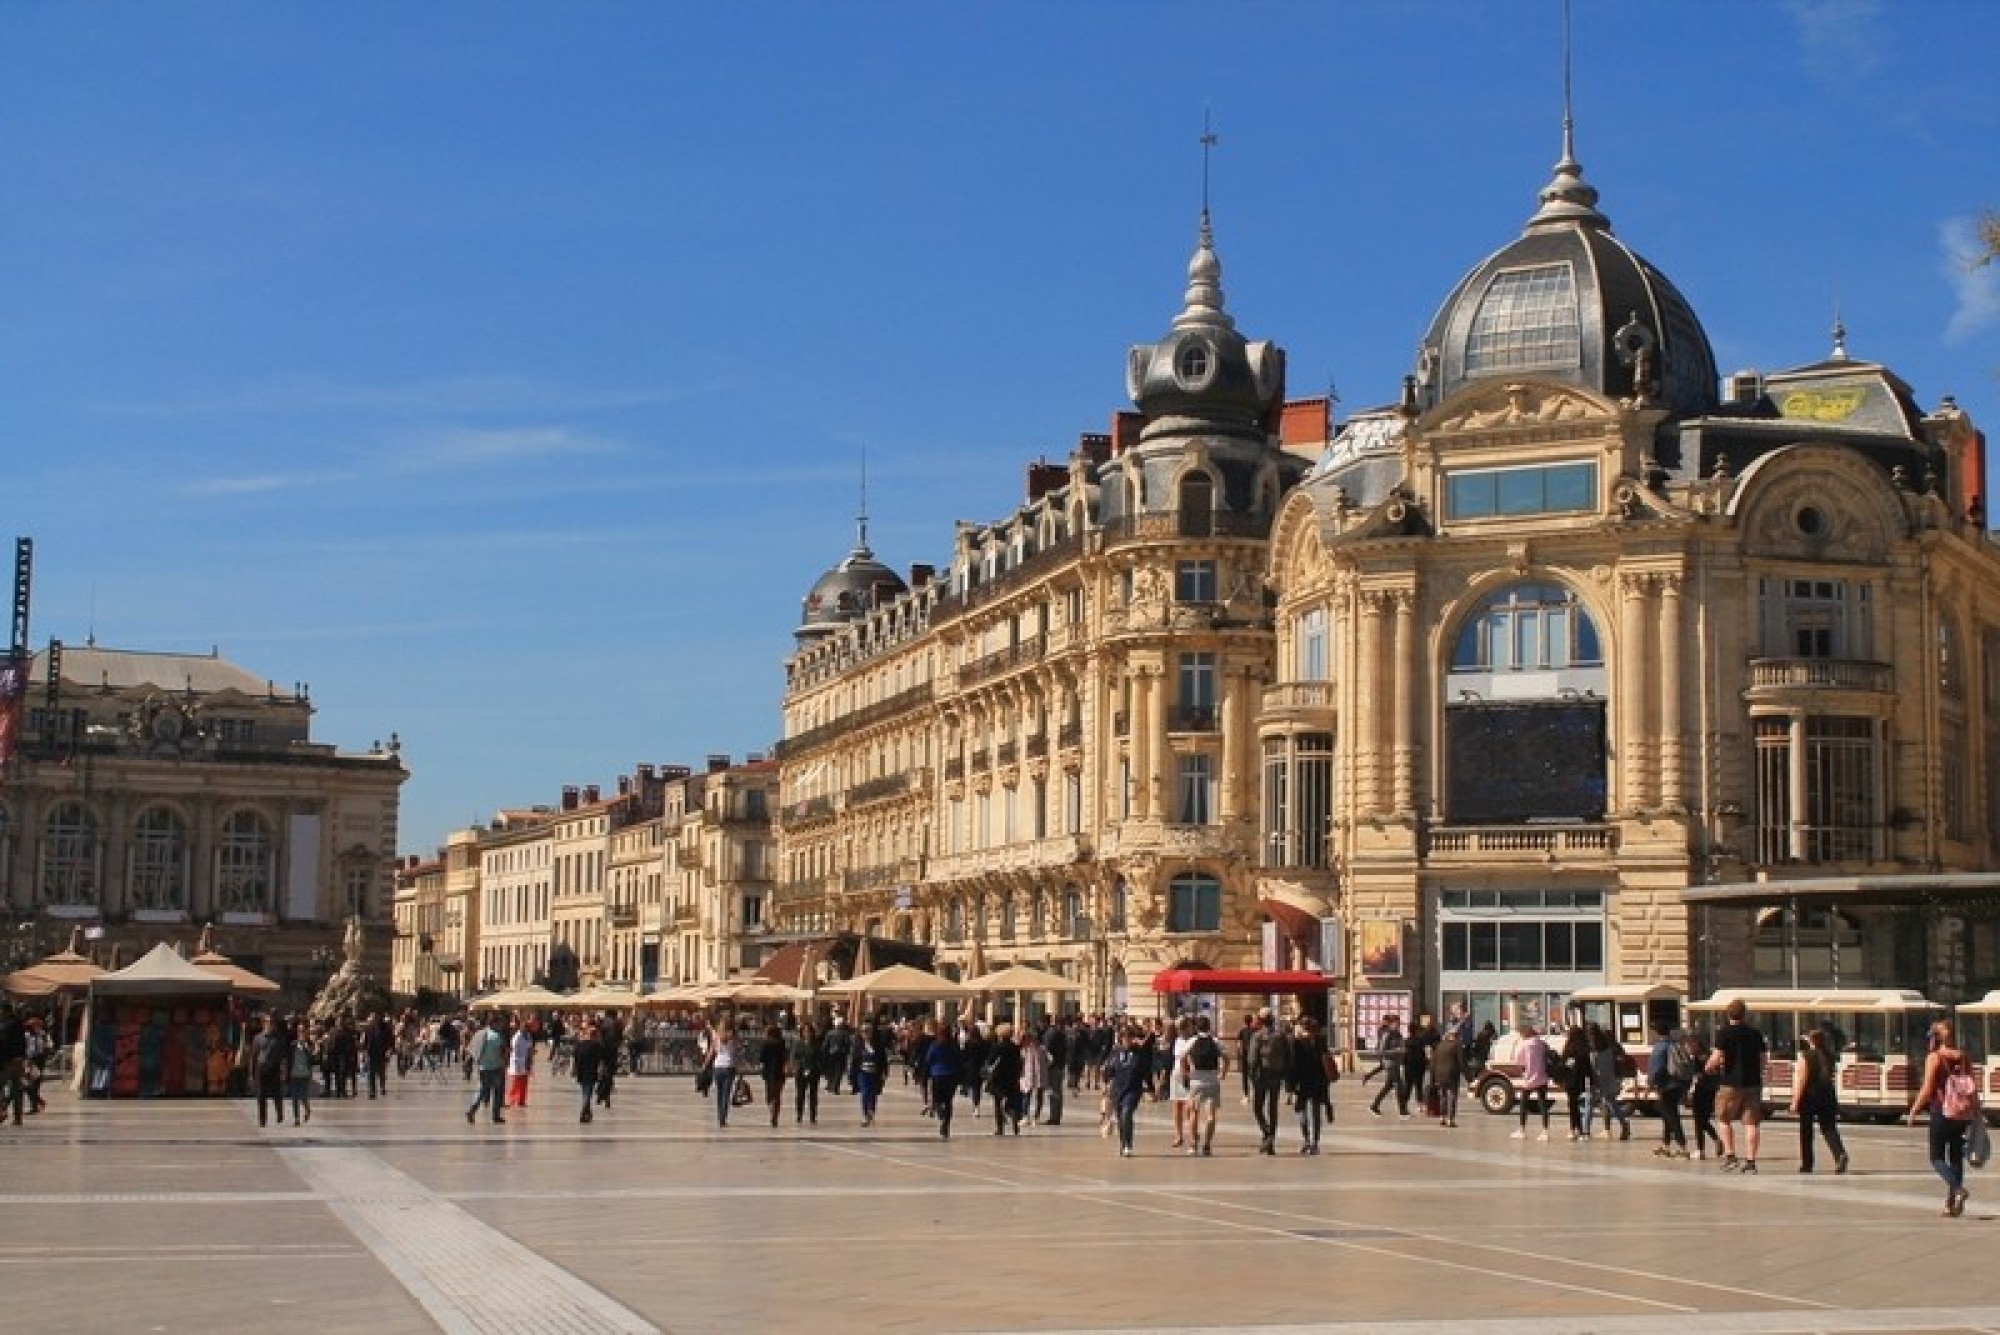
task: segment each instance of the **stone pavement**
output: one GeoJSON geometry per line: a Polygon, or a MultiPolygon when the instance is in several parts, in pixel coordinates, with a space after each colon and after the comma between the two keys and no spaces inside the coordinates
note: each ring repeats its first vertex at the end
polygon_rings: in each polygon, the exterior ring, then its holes
{"type": "Polygon", "coordinates": [[[1640,1118],[1632,1142],[1567,1142],[1511,1141],[1513,1123],[1471,1112],[1455,1132],[1426,1119],[1370,1118],[1353,1079],[1339,1086],[1339,1121],[1318,1158],[1256,1156],[1247,1108],[1230,1099],[1213,1159],[1170,1152],[1163,1110],[1148,1108],[1138,1156],[1123,1160],[1097,1133],[1094,1098],[1058,1127],[998,1139],[962,1102],[953,1140],[941,1142],[909,1088],[893,1083],[876,1127],[861,1129],[852,1098],[826,1098],[818,1127],[767,1127],[758,1108],[740,1109],[724,1131],[684,1077],[625,1080],[612,1110],[579,1127],[573,1088],[538,1075],[532,1105],[499,1126],[464,1123],[465,1084],[403,1080],[385,1100],[320,1101],[308,1126],[258,1129],[248,1103],[86,1103],[56,1092],[49,1112],[0,1134],[0,1272],[8,1329],[27,1331],[682,1331],[1305,1331],[1569,1333],[2000,1331],[2000,1189],[1976,1174],[1965,1219],[1940,1219],[1941,1194],[1915,1128],[1850,1127],[1851,1174],[1798,1175],[1794,1126],[1775,1124],[1755,1179],[1651,1156],[1656,1125],[1640,1118]]]}

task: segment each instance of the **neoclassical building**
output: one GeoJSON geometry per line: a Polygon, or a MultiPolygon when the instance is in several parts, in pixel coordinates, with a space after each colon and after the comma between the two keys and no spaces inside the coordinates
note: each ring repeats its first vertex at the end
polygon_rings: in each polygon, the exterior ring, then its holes
{"type": "Polygon", "coordinates": [[[129,961],[162,939],[192,940],[209,924],[218,949],[286,986],[287,1000],[302,1003],[339,959],[344,919],[355,914],[364,921],[365,960],[376,977],[388,980],[400,785],[408,778],[395,739],[356,753],[311,738],[312,702],[304,686],[281,687],[215,655],[148,653],[87,646],[46,651],[33,657],[20,742],[0,792],[0,897],[18,937],[24,930],[54,949],[76,924],[94,929],[100,959],[129,961]]]}
{"type": "Polygon", "coordinates": [[[1108,434],[1085,437],[1065,465],[1032,464],[1016,511],[988,524],[959,523],[946,567],[914,566],[907,581],[874,557],[866,537],[808,593],[786,675],[779,814],[782,867],[769,920],[781,933],[851,931],[933,945],[948,976],[1019,961],[1044,965],[1077,981],[1085,1008],[1122,1007],[1173,964],[1257,965],[1265,949],[1258,869],[1257,721],[1273,653],[1264,579],[1267,537],[1284,497],[1306,473],[1325,438],[1325,400],[1286,404],[1282,351],[1242,335],[1226,308],[1209,218],[1204,212],[1181,309],[1162,338],[1131,349],[1126,380],[1137,411],[1117,415],[1108,434]]]}
{"type": "Polygon", "coordinates": [[[1472,269],[1436,312],[1397,405],[1353,417],[1280,509],[1267,574],[1278,600],[1275,674],[1259,708],[1261,895],[1341,920],[1357,1015],[1467,1001],[1482,1019],[1549,1010],[1578,985],[1605,983],[1912,985],[1948,1001],[2000,984],[2000,936],[1951,907],[1950,875],[1993,866],[2000,820],[2000,561],[1984,524],[1983,439],[1949,399],[1927,410],[1888,368],[1852,355],[1837,328],[1830,356],[1806,367],[1720,376],[1692,304],[1615,233],[1566,144],[1525,230],[1472,269]]]}

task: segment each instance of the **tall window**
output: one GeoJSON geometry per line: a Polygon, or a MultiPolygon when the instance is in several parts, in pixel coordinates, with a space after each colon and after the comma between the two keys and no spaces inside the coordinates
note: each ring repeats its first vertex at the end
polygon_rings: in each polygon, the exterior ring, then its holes
{"type": "Polygon", "coordinates": [[[1560,263],[1503,272],[1494,276],[1481,299],[1465,347],[1465,368],[1468,374],[1537,368],[1550,369],[1577,367],[1581,358],[1580,325],[1574,280],[1569,264],[1560,263]]]}
{"type": "Polygon", "coordinates": [[[1176,600],[1183,603],[1196,602],[1213,602],[1217,600],[1217,568],[1214,560],[1181,560],[1176,563],[1176,600]]]}
{"type": "Polygon", "coordinates": [[[1081,939],[1085,934],[1083,927],[1083,899],[1081,891],[1074,887],[1068,887],[1063,891],[1061,913],[1061,932],[1064,939],[1074,940],[1081,939]]]}
{"type": "Polygon", "coordinates": [[[1214,488],[1211,480],[1205,473],[1191,472],[1181,480],[1179,491],[1179,531],[1181,536],[1190,537],[1209,536],[1213,530],[1213,508],[1214,488]]]}
{"type": "Polygon", "coordinates": [[[1264,865],[1272,868],[1291,867],[1322,869],[1331,866],[1334,774],[1332,733],[1310,733],[1291,738],[1272,738],[1265,741],[1264,768],[1264,865]]]}
{"type": "Polygon", "coordinates": [[[1169,884],[1168,918],[1167,931],[1171,933],[1210,932],[1219,930],[1221,917],[1221,885],[1214,877],[1200,873],[1190,872],[1176,875],[1169,884]]]}
{"type": "Polygon", "coordinates": [[[1212,758],[1206,755],[1184,755],[1179,757],[1176,814],[1176,823],[1184,825],[1209,825],[1213,819],[1213,798],[1214,780],[1212,758]]]}
{"type": "Polygon", "coordinates": [[[98,904],[100,890],[98,872],[99,840],[95,816],[80,802],[66,802],[55,807],[44,824],[39,869],[39,898],[46,904],[64,906],[90,906],[98,904]]]}
{"type": "Polygon", "coordinates": [[[1879,856],[1882,816],[1879,789],[1879,724],[1867,718],[1828,716],[1754,719],[1757,772],[1757,852],[1759,863],[1871,861],[1879,856]]]}
{"type": "Polygon", "coordinates": [[[1871,656],[1870,586],[1838,580],[1765,578],[1759,582],[1765,654],[1788,658],[1865,660],[1871,656]]]}
{"type": "Polygon", "coordinates": [[[1325,608],[1315,607],[1302,612],[1297,621],[1295,680],[1307,682],[1320,682],[1329,680],[1328,620],[1325,608]]]}
{"type": "Polygon", "coordinates": [[[999,936],[1002,941],[1011,941],[1015,939],[1017,927],[1017,909],[1015,896],[1010,892],[1002,893],[1000,904],[999,936]]]}
{"type": "Polygon", "coordinates": [[[1123,932],[1127,930],[1127,921],[1129,893],[1125,880],[1121,877],[1114,881],[1111,892],[1109,919],[1106,929],[1111,932],[1123,932]]]}
{"type": "Polygon", "coordinates": [[[1030,936],[1036,940],[1046,936],[1047,924],[1047,913],[1045,895],[1040,891],[1035,891],[1031,899],[1030,936]]]}
{"type": "Polygon", "coordinates": [[[215,909],[218,913],[263,914],[271,911],[275,873],[275,844],[269,824],[255,811],[242,810],[232,814],[224,821],[216,854],[215,909]]]}
{"type": "Polygon", "coordinates": [[[133,910],[185,910],[188,906],[187,836],[185,823],[175,811],[165,806],[153,806],[144,811],[135,823],[130,851],[129,904],[133,910]]]}
{"type": "Polygon", "coordinates": [[[1461,627],[1453,659],[1454,670],[1505,671],[1534,671],[1602,663],[1602,651],[1595,625],[1571,591],[1557,584],[1525,583],[1510,586],[1486,598],[1461,627]]]}
{"type": "Polygon", "coordinates": [[[1210,730],[1214,725],[1217,691],[1216,655],[1211,652],[1180,653],[1178,660],[1178,692],[1179,726],[1185,730],[1210,730]]]}

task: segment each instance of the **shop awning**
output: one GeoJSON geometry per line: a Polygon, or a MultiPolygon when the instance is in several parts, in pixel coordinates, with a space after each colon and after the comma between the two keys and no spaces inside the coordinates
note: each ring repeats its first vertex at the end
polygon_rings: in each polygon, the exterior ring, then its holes
{"type": "Polygon", "coordinates": [[[1311,911],[1282,898],[1266,897],[1259,900],[1259,909],[1280,926],[1280,931],[1291,941],[1316,949],[1320,940],[1320,918],[1311,911]]]}
{"type": "Polygon", "coordinates": [[[1196,993],[1240,995],[1296,994],[1322,992],[1335,985],[1335,980],[1318,972],[1175,968],[1156,974],[1152,982],[1152,990],[1159,993],[1196,993]]]}

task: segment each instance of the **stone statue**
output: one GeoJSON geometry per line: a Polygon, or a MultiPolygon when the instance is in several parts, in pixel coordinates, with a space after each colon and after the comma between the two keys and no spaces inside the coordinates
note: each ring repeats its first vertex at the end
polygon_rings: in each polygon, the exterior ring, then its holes
{"type": "Polygon", "coordinates": [[[342,968],[344,972],[358,972],[361,966],[363,943],[362,925],[360,915],[351,915],[347,918],[344,939],[344,962],[342,968]]]}
{"type": "Polygon", "coordinates": [[[345,1016],[360,1020],[375,1012],[393,1014],[392,998],[374,978],[362,972],[363,929],[360,915],[351,915],[347,918],[343,939],[343,962],[308,1008],[309,1017],[317,1023],[329,1024],[345,1016]]]}

